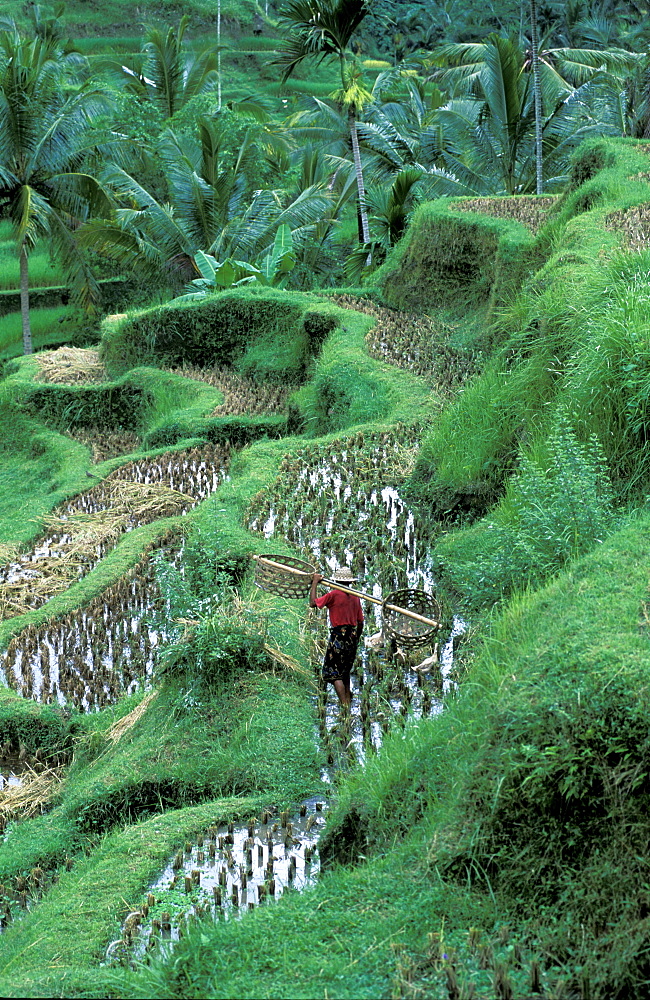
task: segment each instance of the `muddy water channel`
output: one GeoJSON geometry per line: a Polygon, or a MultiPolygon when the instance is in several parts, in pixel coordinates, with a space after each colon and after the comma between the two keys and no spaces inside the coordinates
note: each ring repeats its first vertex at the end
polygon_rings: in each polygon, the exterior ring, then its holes
{"type": "MultiPolygon", "coordinates": [[[[313,444],[285,459],[273,489],[253,500],[247,525],[270,542],[278,535],[291,541],[303,556],[328,577],[342,565],[350,565],[358,579],[357,587],[382,600],[395,590],[406,587],[434,593],[435,585],[429,553],[431,542],[430,530],[403,501],[398,490],[412,466],[417,446],[419,428],[398,426],[391,433],[357,434],[326,445],[313,444]]],[[[454,646],[466,627],[459,618],[449,622],[431,645],[404,651],[382,635],[381,607],[366,604],[366,647],[361,651],[352,680],[353,708],[351,719],[341,719],[333,689],[321,689],[318,699],[319,724],[330,771],[378,749],[384,733],[410,715],[420,717],[441,711],[443,695],[450,686],[454,646]]],[[[314,666],[318,678],[327,632],[324,614],[314,616],[314,666]]]]}
{"type": "Polygon", "coordinates": [[[128,963],[153,951],[169,952],[194,919],[209,913],[215,919],[234,919],[261,904],[272,902],[291,890],[300,890],[315,883],[320,869],[317,845],[325,820],[324,803],[317,798],[302,804],[299,813],[293,816],[266,810],[246,823],[230,823],[211,827],[193,843],[189,842],[173,856],[157,880],[152,884],[142,905],[127,916],[122,928],[122,936],[109,945],[106,958],[108,962],[128,963]]]}

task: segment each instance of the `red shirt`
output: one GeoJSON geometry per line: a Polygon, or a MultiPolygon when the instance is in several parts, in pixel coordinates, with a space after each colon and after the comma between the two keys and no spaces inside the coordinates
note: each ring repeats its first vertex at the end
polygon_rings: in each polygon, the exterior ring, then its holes
{"type": "Polygon", "coordinates": [[[334,589],[322,596],[314,598],[317,608],[328,607],[331,628],[343,625],[362,625],[364,619],[360,601],[358,597],[340,590],[334,589]]]}

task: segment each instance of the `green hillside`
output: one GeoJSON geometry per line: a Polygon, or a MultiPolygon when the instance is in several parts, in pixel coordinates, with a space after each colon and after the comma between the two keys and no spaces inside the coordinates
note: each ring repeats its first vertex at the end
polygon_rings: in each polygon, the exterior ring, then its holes
{"type": "MultiPolygon", "coordinates": [[[[649,995],[650,833],[649,559],[650,555],[650,153],[641,113],[618,128],[614,100],[629,62],[640,14],[618,4],[606,47],[608,8],[589,21],[552,4],[539,15],[553,45],[568,37],[585,78],[554,94],[544,145],[544,193],[535,195],[534,131],[525,62],[523,8],[505,3],[501,12],[379,3],[337,58],[303,62],[284,84],[276,61],[287,39],[274,7],[223,0],[222,103],[212,75],[204,91],[168,88],[177,105],[162,107],[162,87],[137,77],[151,45],[169,46],[185,69],[215,38],[215,2],[143,5],[70,3],[61,21],[88,62],[74,56],[50,101],[101,100],[94,119],[71,119],[87,144],[44,181],[69,138],[60,134],[14,203],[0,142],[0,804],[0,995],[10,997],[281,997],[640,1000],[649,995]],[[282,580],[251,557],[305,561],[327,576],[348,565],[364,595],[365,638],[352,670],[350,711],[320,675],[328,637],[326,615],[309,608],[310,565],[282,580]],[[519,105],[515,194],[487,164],[509,155],[490,74],[498,55],[519,105]],[[56,211],[18,228],[13,217],[28,191],[56,203],[63,173],[84,166],[56,211]],[[28,269],[34,353],[22,353],[20,246],[28,269]],[[354,165],[356,136],[368,190],[360,197],[354,165]],[[487,61],[468,90],[465,57],[487,61]],[[393,615],[410,601],[425,623],[393,615]],[[110,61],[138,67],[126,81],[110,61]]],[[[39,15],[16,3],[2,10],[24,27],[39,15]]]]}

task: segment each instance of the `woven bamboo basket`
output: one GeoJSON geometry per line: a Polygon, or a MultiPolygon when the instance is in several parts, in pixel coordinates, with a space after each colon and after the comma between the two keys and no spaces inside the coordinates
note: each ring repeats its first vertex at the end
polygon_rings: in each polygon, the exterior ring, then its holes
{"type": "Polygon", "coordinates": [[[431,642],[437,631],[437,626],[416,619],[401,613],[399,608],[409,611],[438,623],[441,619],[441,610],[439,604],[432,596],[421,590],[404,589],[389,594],[383,604],[384,625],[389,634],[403,647],[409,649],[431,642]]]}
{"type": "Polygon", "coordinates": [[[264,556],[264,561],[256,559],[255,580],[256,585],[262,589],[278,596],[286,598],[305,599],[309,593],[311,582],[315,569],[311,564],[291,556],[270,554],[264,556]]]}

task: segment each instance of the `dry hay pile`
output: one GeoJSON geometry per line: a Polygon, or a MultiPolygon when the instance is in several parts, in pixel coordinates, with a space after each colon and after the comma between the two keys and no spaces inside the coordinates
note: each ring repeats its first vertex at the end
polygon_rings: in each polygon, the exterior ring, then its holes
{"type": "Polygon", "coordinates": [[[171,373],[195,380],[204,382],[220,390],[225,398],[223,403],[216,407],[210,416],[241,415],[259,415],[284,412],[290,389],[286,387],[269,386],[257,383],[224,366],[207,369],[191,367],[171,369],[171,373]]]}
{"type": "Polygon", "coordinates": [[[39,367],[38,380],[44,382],[55,384],[87,384],[103,382],[106,376],[105,369],[99,358],[98,350],[88,348],[62,347],[56,350],[39,353],[37,359],[39,367]]]}
{"type": "Polygon", "coordinates": [[[366,335],[366,344],[370,355],[378,360],[385,361],[420,375],[442,396],[452,393],[469,377],[476,371],[473,358],[450,347],[450,339],[455,332],[453,326],[423,314],[415,314],[378,306],[372,301],[344,294],[330,297],[339,306],[362,312],[375,318],[377,323],[366,335]]]}
{"type": "Polygon", "coordinates": [[[56,794],[60,786],[63,776],[62,769],[51,768],[38,772],[28,768],[22,771],[19,784],[7,784],[0,792],[0,829],[4,827],[8,821],[16,817],[26,819],[42,813],[56,794]]]}
{"type": "Polygon", "coordinates": [[[557,202],[557,196],[547,196],[543,197],[518,195],[518,196],[498,198],[488,197],[478,197],[459,202],[450,202],[450,208],[455,211],[473,212],[497,218],[511,219],[519,222],[525,226],[535,235],[547,221],[549,209],[557,202]]]}
{"type": "Polygon", "coordinates": [[[0,619],[11,618],[41,606],[91,570],[117,542],[123,533],[130,528],[162,518],[180,516],[195,502],[192,497],[159,483],[143,484],[117,480],[108,480],[94,488],[99,493],[92,510],[81,512],[73,510],[46,518],[44,522],[48,535],[38,548],[0,570],[0,619]]]}
{"type": "Polygon", "coordinates": [[[144,715],[150,704],[156,696],[157,692],[150,692],[140,703],[137,707],[110,727],[106,735],[108,741],[116,745],[122,738],[137,722],[144,715]]]}
{"type": "Polygon", "coordinates": [[[135,433],[124,431],[107,432],[100,427],[89,427],[69,432],[67,436],[89,448],[92,455],[92,462],[95,464],[136,451],[140,443],[140,438],[135,433]]]}
{"type": "Polygon", "coordinates": [[[605,218],[605,225],[608,230],[621,233],[625,244],[630,250],[641,250],[647,248],[650,243],[650,206],[647,202],[630,208],[612,213],[605,218]]]}

